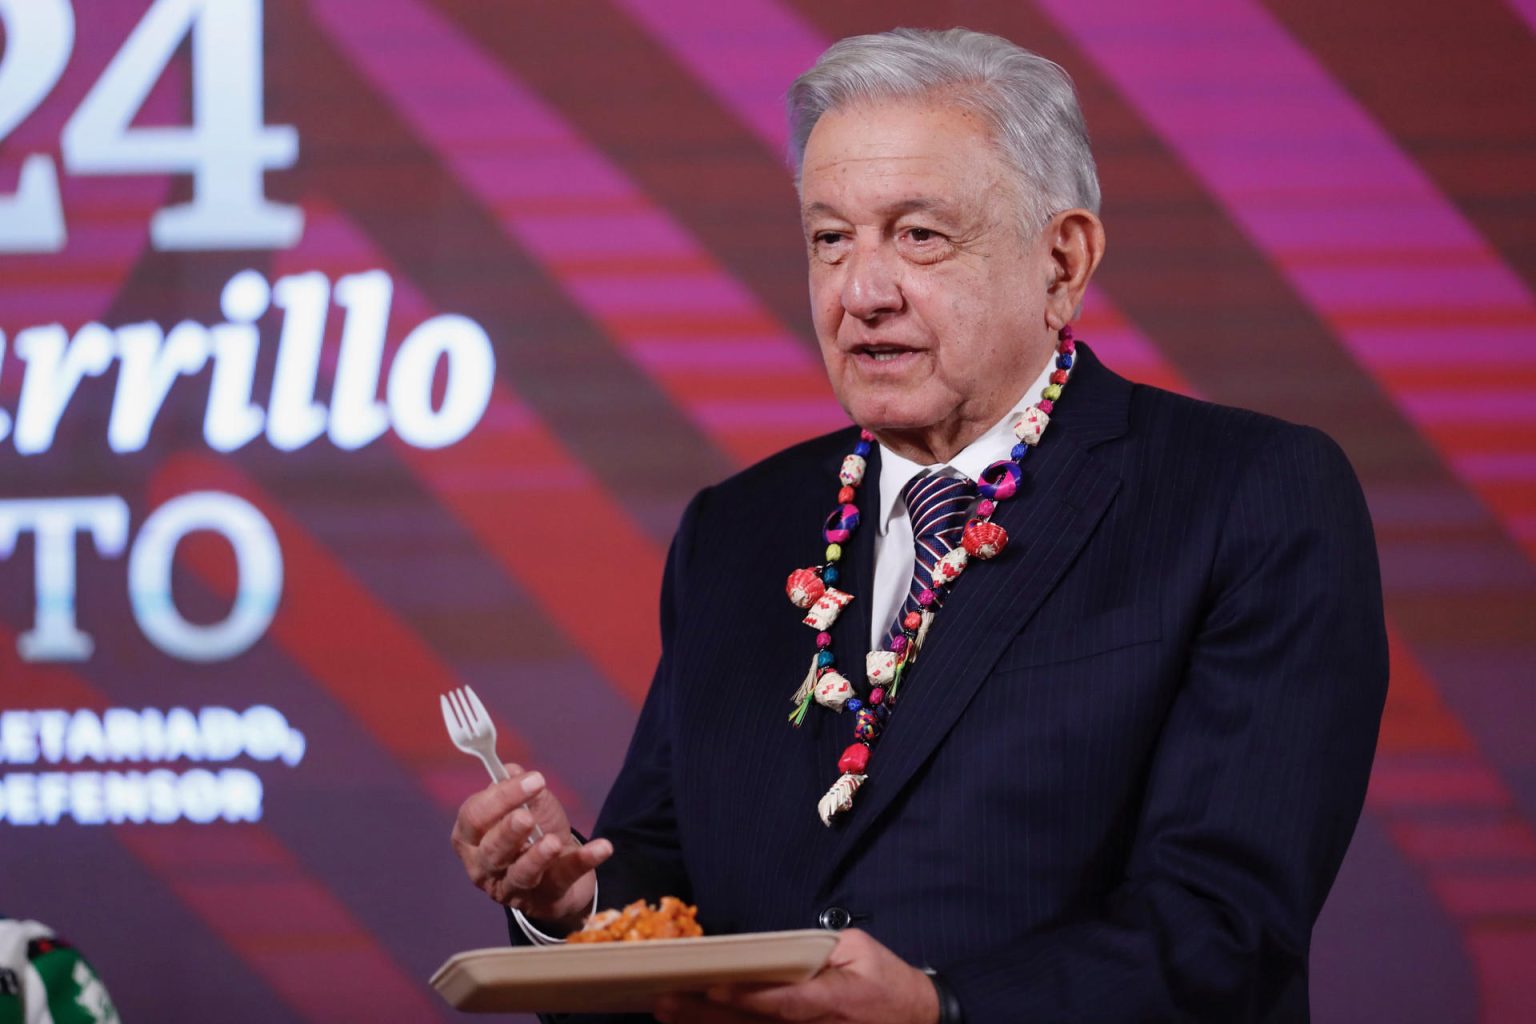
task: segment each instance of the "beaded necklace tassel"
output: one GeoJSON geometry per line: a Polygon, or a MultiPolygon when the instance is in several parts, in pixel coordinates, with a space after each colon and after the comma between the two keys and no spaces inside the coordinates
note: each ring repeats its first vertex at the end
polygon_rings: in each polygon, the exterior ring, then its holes
{"type": "Polygon", "coordinates": [[[791,700],[798,707],[790,714],[790,720],[797,728],[803,721],[812,699],[815,686],[818,678],[819,656],[813,655],[809,671],[791,700]]]}
{"type": "Polygon", "coordinates": [[[795,727],[801,725],[813,701],[834,711],[849,710],[854,713],[854,742],[843,751],[837,766],[841,775],[816,806],[820,819],[829,827],[834,817],[851,809],[856,792],[867,781],[870,757],[895,704],[901,682],[918,657],[946,592],[973,561],[987,561],[1000,555],[1009,543],[1006,529],[991,520],[999,504],[1018,494],[1022,480],[1022,462],[1041,441],[1074,363],[1075,341],[1069,325],[1059,330],[1055,367],[1038,401],[1022,412],[1012,426],[1017,442],[1008,459],[993,463],[981,472],[975,486],[980,497],[963,531],[961,542],[937,560],[931,571],[932,585],[917,595],[919,609],[903,616],[899,630],[884,649],[873,650],[866,656],[865,676],[869,686],[867,698],[859,698],[852,683],[836,669],[829,628],[853,596],[835,589],[843,547],[860,524],[855,491],[862,481],[874,436],[867,430],[840,467],[837,505],[822,529],[827,548],[822,565],[795,570],[786,581],[786,593],[793,605],[807,611],[804,623],[817,630],[816,649],[809,671],[790,701],[796,706],[788,718],[795,727]]]}

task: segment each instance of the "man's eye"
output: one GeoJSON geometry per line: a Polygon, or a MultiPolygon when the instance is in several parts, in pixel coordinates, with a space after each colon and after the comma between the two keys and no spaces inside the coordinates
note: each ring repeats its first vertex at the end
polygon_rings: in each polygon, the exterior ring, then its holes
{"type": "Polygon", "coordinates": [[[922,228],[912,228],[908,230],[908,236],[912,241],[920,243],[926,242],[938,238],[937,233],[930,229],[922,228]]]}
{"type": "Polygon", "coordinates": [[[842,241],[845,236],[842,232],[828,231],[823,231],[814,235],[814,240],[816,244],[823,245],[833,245],[842,241]]]}

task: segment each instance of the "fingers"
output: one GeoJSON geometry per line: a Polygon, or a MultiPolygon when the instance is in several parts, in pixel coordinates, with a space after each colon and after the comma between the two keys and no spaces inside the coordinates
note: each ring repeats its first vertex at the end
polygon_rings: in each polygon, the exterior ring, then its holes
{"type": "Polygon", "coordinates": [[[525,805],[544,832],[563,832],[569,830],[569,822],[563,807],[548,787],[544,776],[537,772],[531,772],[522,777],[521,782],[525,796],[525,805]]]}
{"type": "Polygon", "coordinates": [[[511,866],[529,845],[534,826],[533,819],[527,810],[519,806],[486,832],[478,844],[479,861],[489,870],[503,871],[511,866]]]}
{"type": "Polygon", "coordinates": [[[486,833],[503,819],[511,811],[531,798],[542,794],[563,821],[564,814],[552,795],[548,794],[544,777],[538,772],[517,773],[509,780],[497,783],[471,795],[460,807],[455,823],[453,836],[456,841],[472,846],[479,844],[486,833]]]}
{"type": "Polygon", "coordinates": [[[587,844],[565,849],[544,872],[546,883],[562,891],[568,889],[584,876],[593,871],[613,855],[613,845],[607,839],[596,839],[587,844]]]}
{"type": "Polygon", "coordinates": [[[514,860],[506,872],[506,882],[513,890],[532,891],[543,881],[546,871],[566,846],[566,841],[563,837],[547,833],[514,860]]]}
{"type": "Polygon", "coordinates": [[[562,894],[580,879],[612,856],[613,846],[608,840],[600,839],[584,845],[576,845],[553,835],[546,835],[520,855],[506,872],[507,881],[514,889],[531,890],[543,884],[553,895],[562,894]]]}
{"type": "Polygon", "coordinates": [[[585,912],[592,896],[593,870],[613,854],[612,844],[603,839],[581,846],[572,837],[563,807],[550,791],[543,775],[536,771],[522,772],[516,764],[506,765],[511,777],[470,796],[461,806],[450,838],[472,882],[497,902],[552,919],[585,912]]]}
{"type": "Polygon", "coordinates": [[[596,839],[581,847],[577,852],[577,856],[582,862],[584,870],[591,870],[605,862],[614,854],[614,847],[608,839],[596,839]]]}
{"type": "Polygon", "coordinates": [[[802,983],[756,988],[736,988],[710,993],[711,998],[751,1014],[779,1021],[807,1022],[828,1019],[889,1022],[910,1019],[926,1019],[924,999],[932,995],[932,983],[865,932],[850,928],[842,932],[825,968],[814,977],[802,983]]]}
{"type": "Polygon", "coordinates": [[[816,1021],[830,1015],[846,1003],[844,987],[828,979],[827,975],[820,975],[805,982],[761,988],[735,988],[710,991],[711,1000],[734,1008],[757,1018],[797,1022],[816,1021]]]}
{"type": "Polygon", "coordinates": [[[880,954],[890,953],[868,933],[858,928],[845,928],[838,933],[838,940],[824,968],[831,968],[855,966],[868,960],[879,958],[880,954]]]}

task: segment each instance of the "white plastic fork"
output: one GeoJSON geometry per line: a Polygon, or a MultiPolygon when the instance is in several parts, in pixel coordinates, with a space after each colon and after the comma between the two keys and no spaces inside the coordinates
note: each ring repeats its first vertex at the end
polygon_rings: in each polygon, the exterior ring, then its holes
{"type": "MultiPolygon", "coordinates": [[[[505,781],[511,778],[496,752],[496,733],[494,724],[480,699],[472,688],[467,685],[440,696],[440,704],[445,725],[452,741],[461,751],[480,758],[494,781],[505,781]]],[[[535,822],[528,844],[536,843],[544,834],[535,822]]]]}

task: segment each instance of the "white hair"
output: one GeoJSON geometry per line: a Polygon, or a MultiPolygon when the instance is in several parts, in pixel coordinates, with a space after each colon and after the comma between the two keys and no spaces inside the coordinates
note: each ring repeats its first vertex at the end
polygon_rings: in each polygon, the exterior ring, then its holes
{"type": "Polygon", "coordinates": [[[895,100],[936,100],[955,104],[982,116],[1002,157],[1020,177],[1025,219],[1036,230],[1061,210],[1079,207],[1098,213],[1101,195],[1085,124],[1072,80],[1059,65],[998,36],[957,28],[942,31],[899,28],[888,32],[844,38],[827,49],[812,67],[793,82],[787,97],[790,134],[790,156],[798,185],[807,140],[820,117],[828,111],[862,103],[895,100]]]}

